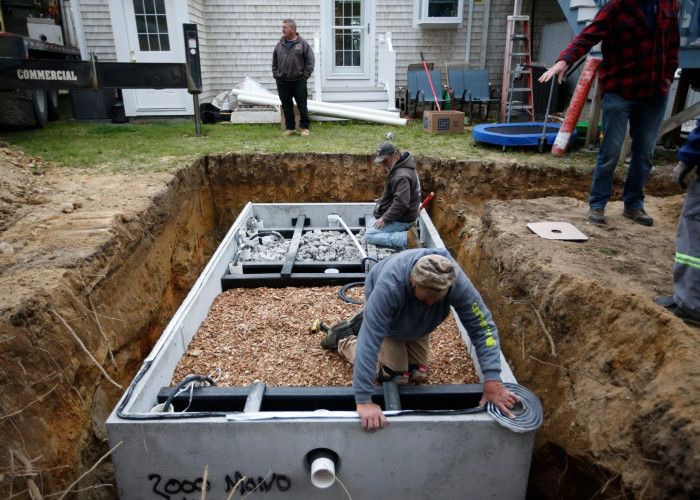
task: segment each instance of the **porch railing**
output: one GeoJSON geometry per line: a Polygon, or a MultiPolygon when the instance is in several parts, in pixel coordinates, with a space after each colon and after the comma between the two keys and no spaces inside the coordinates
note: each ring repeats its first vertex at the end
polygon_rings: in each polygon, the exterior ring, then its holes
{"type": "Polygon", "coordinates": [[[379,44],[378,49],[378,61],[377,82],[378,86],[384,87],[388,95],[388,99],[387,110],[393,110],[397,107],[395,106],[396,72],[396,53],[393,49],[392,43],[391,32],[387,32],[383,35],[379,35],[378,40],[379,44]]]}

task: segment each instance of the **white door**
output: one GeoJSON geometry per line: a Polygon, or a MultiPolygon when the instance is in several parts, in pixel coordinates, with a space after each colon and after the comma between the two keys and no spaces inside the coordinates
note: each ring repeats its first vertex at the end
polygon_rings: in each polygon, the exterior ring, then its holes
{"type": "Polygon", "coordinates": [[[334,0],[322,3],[323,24],[322,49],[324,60],[323,82],[324,86],[359,87],[363,86],[369,87],[374,80],[374,66],[375,62],[374,53],[374,0],[334,0]]]}
{"type": "MultiPolygon", "coordinates": [[[[145,62],[166,62],[185,63],[184,38],[182,24],[187,22],[187,3],[181,0],[110,0],[110,8],[113,14],[115,39],[118,61],[145,62]],[[115,10],[121,13],[121,28],[114,15],[115,10]]],[[[184,89],[135,89],[123,91],[126,116],[143,116],[190,115],[194,114],[192,96],[184,89]]]]}

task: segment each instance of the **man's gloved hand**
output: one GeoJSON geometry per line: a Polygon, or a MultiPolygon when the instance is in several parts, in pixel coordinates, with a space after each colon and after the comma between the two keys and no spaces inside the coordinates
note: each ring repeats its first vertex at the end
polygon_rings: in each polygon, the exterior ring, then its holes
{"type": "Polygon", "coordinates": [[[674,182],[678,183],[682,189],[686,189],[687,186],[683,179],[693,168],[692,166],[688,165],[682,161],[679,161],[677,165],[673,171],[673,178],[674,182]]]}

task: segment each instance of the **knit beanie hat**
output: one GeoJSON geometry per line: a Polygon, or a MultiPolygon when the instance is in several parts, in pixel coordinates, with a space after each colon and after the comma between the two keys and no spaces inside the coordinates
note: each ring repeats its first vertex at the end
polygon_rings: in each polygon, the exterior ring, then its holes
{"type": "Polygon", "coordinates": [[[431,254],[421,257],[415,264],[411,272],[414,284],[425,287],[444,292],[457,280],[457,274],[454,263],[451,259],[438,254],[431,254]]]}

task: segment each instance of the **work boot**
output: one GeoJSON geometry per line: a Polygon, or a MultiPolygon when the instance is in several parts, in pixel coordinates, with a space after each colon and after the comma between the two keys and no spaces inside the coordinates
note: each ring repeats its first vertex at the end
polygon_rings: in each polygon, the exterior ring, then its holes
{"type": "Polygon", "coordinates": [[[413,364],[409,364],[409,370],[410,374],[409,381],[416,383],[422,383],[426,381],[428,374],[428,367],[423,365],[413,364]]]}
{"type": "Polygon", "coordinates": [[[657,296],[652,299],[653,301],[662,306],[667,310],[672,313],[685,322],[690,325],[700,327],[700,317],[693,314],[685,309],[681,308],[675,301],[674,296],[657,296]]]}
{"type": "Polygon", "coordinates": [[[296,130],[294,129],[290,130],[285,130],[282,134],[283,138],[284,137],[296,134],[296,130]]]}
{"type": "Polygon", "coordinates": [[[422,248],[422,246],[415,223],[407,230],[407,234],[408,248],[422,248]]]}
{"type": "Polygon", "coordinates": [[[604,209],[600,208],[590,208],[588,214],[588,221],[599,224],[606,224],[605,213],[604,209]]]}
{"type": "Polygon", "coordinates": [[[321,341],[322,348],[333,351],[337,353],[338,344],[341,339],[346,338],[354,334],[351,328],[349,321],[344,320],[331,327],[331,328],[321,341]]]}
{"type": "Polygon", "coordinates": [[[301,132],[301,136],[305,137],[309,137],[310,134],[308,129],[303,129],[302,127],[301,132]]]}
{"type": "Polygon", "coordinates": [[[630,219],[639,224],[647,226],[653,226],[653,218],[646,213],[644,209],[624,209],[622,213],[623,216],[630,219]]]}
{"type": "Polygon", "coordinates": [[[381,364],[377,376],[377,380],[382,383],[392,381],[399,385],[404,385],[408,384],[410,376],[410,372],[403,372],[395,371],[381,364]]]}
{"type": "Polygon", "coordinates": [[[362,309],[352,316],[347,322],[350,329],[354,335],[358,335],[363,321],[364,309],[362,309]]]}

